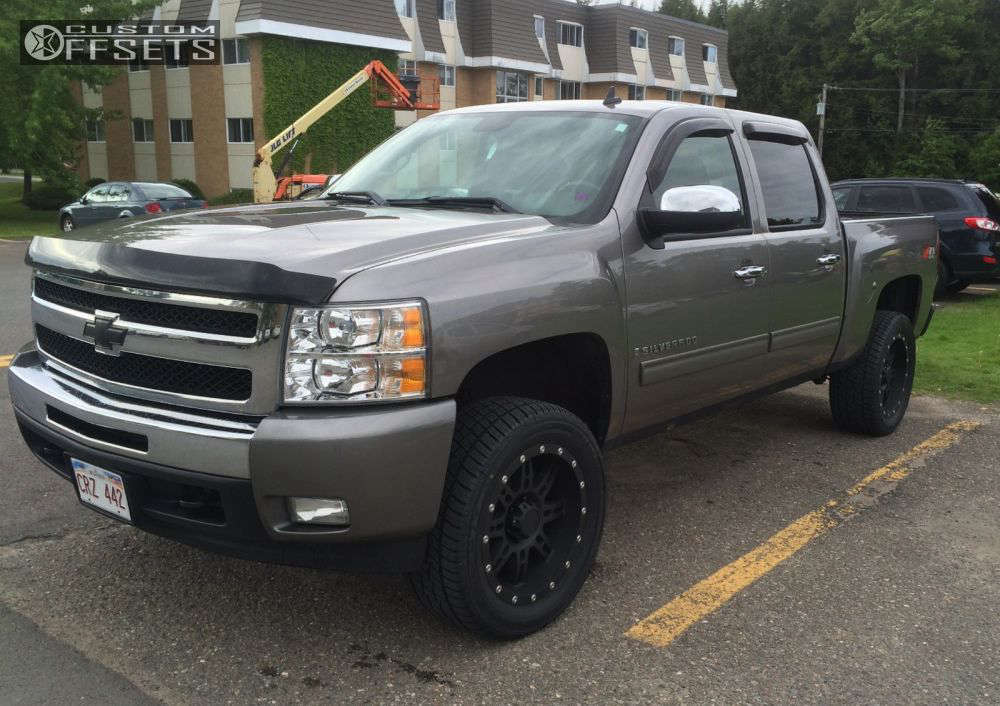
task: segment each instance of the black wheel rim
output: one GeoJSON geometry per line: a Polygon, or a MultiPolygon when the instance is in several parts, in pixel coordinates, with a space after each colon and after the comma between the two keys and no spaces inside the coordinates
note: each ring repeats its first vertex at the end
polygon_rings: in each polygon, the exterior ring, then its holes
{"type": "Polygon", "coordinates": [[[910,372],[909,348],[904,337],[900,333],[891,342],[883,364],[880,380],[880,399],[884,418],[890,418],[898,414],[905,400],[910,372]]]}
{"type": "Polygon", "coordinates": [[[526,607],[542,602],[559,591],[569,573],[581,559],[587,514],[585,481],[578,463],[567,450],[556,445],[538,445],[524,451],[505,471],[491,480],[494,486],[486,496],[479,523],[480,569],[484,580],[497,599],[508,605],[526,607]]]}

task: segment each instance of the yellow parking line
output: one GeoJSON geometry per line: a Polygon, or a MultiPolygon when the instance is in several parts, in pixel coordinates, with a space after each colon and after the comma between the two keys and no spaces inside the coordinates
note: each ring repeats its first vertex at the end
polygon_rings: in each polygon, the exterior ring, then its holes
{"type": "Polygon", "coordinates": [[[667,647],[690,627],[728,603],[732,598],[800,550],[813,539],[839,524],[858,511],[855,502],[860,493],[880,480],[893,484],[906,477],[916,466],[917,462],[958,442],[961,433],[977,428],[980,424],[969,419],[950,424],[923,442],[867,476],[848,491],[847,498],[841,501],[832,500],[794,521],[757,547],[698,583],[636,624],[626,632],[626,636],[659,647],[667,647]]]}
{"type": "Polygon", "coordinates": [[[9,366],[14,356],[12,355],[4,355],[0,357],[0,368],[5,368],[9,366]]]}

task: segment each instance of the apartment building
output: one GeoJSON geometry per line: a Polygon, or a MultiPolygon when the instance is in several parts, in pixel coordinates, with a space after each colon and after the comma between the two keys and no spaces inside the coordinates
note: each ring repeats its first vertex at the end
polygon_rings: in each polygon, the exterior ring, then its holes
{"type": "MultiPolygon", "coordinates": [[[[154,11],[156,20],[220,21],[224,58],[219,66],[153,65],[131,64],[114,83],[97,92],[81,87],[81,99],[85,105],[125,119],[93,120],[87,127],[87,141],[79,171],[84,178],[147,180],[194,179],[209,196],[248,186],[255,149],[268,138],[262,115],[266,84],[262,67],[262,38],[279,37],[334,46],[362,47],[398,57],[400,74],[416,74],[439,95],[441,109],[508,101],[603,98],[613,83],[623,98],[684,101],[721,106],[738,95],[727,64],[727,33],[719,29],[623,5],[586,6],[567,0],[338,0],[318,3],[301,0],[168,0],[154,11]]],[[[405,126],[423,115],[400,111],[395,114],[395,127],[405,126]]],[[[318,70],[300,80],[323,80],[323,71],[318,70]]]]}

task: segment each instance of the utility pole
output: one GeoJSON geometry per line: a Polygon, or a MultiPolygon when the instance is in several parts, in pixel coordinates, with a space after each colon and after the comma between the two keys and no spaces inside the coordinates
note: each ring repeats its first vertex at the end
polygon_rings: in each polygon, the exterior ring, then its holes
{"type": "Polygon", "coordinates": [[[820,157],[822,158],[823,153],[825,129],[827,102],[829,84],[824,83],[822,87],[822,93],[821,102],[817,105],[817,110],[820,119],[818,137],[818,149],[820,157]]]}

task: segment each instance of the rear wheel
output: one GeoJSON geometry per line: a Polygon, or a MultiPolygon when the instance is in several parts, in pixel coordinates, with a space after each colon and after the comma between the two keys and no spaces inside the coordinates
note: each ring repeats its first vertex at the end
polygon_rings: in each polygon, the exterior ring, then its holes
{"type": "Polygon", "coordinates": [[[538,630],[560,615],[575,597],[590,571],[601,536],[604,514],[604,468],[600,450],[587,425],[566,410],[550,403],[511,397],[496,397],[477,402],[462,412],[457,423],[439,523],[430,536],[427,562],[423,570],[410,579],[422,602],[443,617],[467,629],[499,638],[516,638],[538,630]]]}
{"type": "Polygon", "coordinates": [[[835,423],[843,430],[878,436],[890,434],[896,429],[906,412],[912,388],[916,356],[915,338],[910,320],[905,315],[890,311],[877,311],[868,343],[859,358],[850,366],[833,374],[830,383],[830,404],[835,423]]]}
{"type": "Polygon", "coordinates": [[[66,215],[61,218],[60,225],[62,232],[70,232],[74,230],[75,224],[71,216],[66,215]]]}

